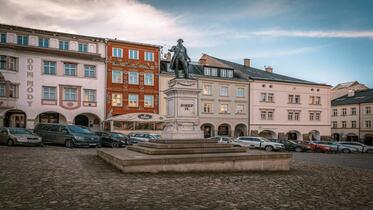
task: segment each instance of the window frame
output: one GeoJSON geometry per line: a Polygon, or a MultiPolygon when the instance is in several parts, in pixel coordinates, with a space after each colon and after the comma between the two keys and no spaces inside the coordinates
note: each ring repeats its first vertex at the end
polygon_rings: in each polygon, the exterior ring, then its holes
{"type": "Polygon", "coordinates": [[[147,86],[154,86],[154,74],[152,73],[144,73],[144,85],[147,86]],[[148,83],[147,76],[148,76],[151,75],[151,83],[148,83]]]}
{"type": "Polygon", "coordinates": [[[220,96],[227,97],[229,96],[229,87],[227,86],[222,86],[221,85],[220,89],[219,93],[220,91],[220,96]],[[222,94],[224,92],[222,92],[225,88],[226,90],[226,95],[222,94]]]}
{"type": "Polygon", "coordinates": [[[44,60],[43,63],[43,74],[46,75],[56,75],[57,71],[56,72],[57,68],[56,70],[57,64],[57,62],[55,61],[44,60]],[[52,70],[51,66],[52,68],[51,64],[54,63],[54,68],[53,66],[54,70],[53,68],[54,73],[50,73],[52,72],[51,68],[52,70]],[[46,71],[46,67],[48,68],[48,72],[46,71]],[[48,63],[48,65],[45,64],[48,63]]]}
{"type": "Polygon", "coordinates": [[[77,76],[77,64],[75,63],[64,63],[64,76],[68,76],[75,77],[77,76]],[[74,70],[74,74],[70,74],[71,72],[69,74],[65,73],[68,71],[66,70],[70,71],[74,70]],[[76,68],[71,68],[71,67],[75,67],[76,68]],[[66,67],[69,66],[68,68],[66,67]]]}
{"type": "Polygon", "coordinates": [[[78,97],[78,91],[76,87],[64,87],[64,101],[74,101],[76,102],[78,98],[77,95],[78,97]],[[76,90],[74,91],[71,90],[76,90]],[[68,98],[71,97],[73,98],[68,98]],[[69,96],[67,97],[65,96],[69,96]],[[73,97],[71,96],[75,96],[73,97]],[[70,91],[67,91],[68,90],[70,91]]]}
{"type": "Polygon", "coordinates": [[[87,78],[96,78],[96,67],[95,65],[91,65],[85,64],[84,67],[84,77],[87,78]],[[92,73],[93,71],[93,76],[91,75],[92,73]],[[87,73],[88,71],[88,75],[87,73]]]}
{"type": "Polygon", "coordinates": [[[42,86],[42,100],[55,101],[57,100],[57,87],[53,86],[42,86]],[[46,95],[47,92],[48,97],[45,97],[46,95]],[[54,93],[54,96],[55,97],[51,97],[52,94],[53,96],[54,93]],[[52,91],[50,90],[54,90],[54,92],[52,91]],[[47,89],[48,91],[45,90],[47,89]]]}
{"type": "Polygon", "coordinates": [[[128,94],[128,107],[139,107],[139,95],[137,94],[132,93],[128,94]],[[136,96],[136,103],[132,103],[132,101],[135,101],[131,99],[131,96],[136,96]]]}
{"type": "Polygon", "coordinates": [[[128,59],[135,60],[139,60],[139,50],[133,49],[129,49],[128,52],[128,59]],[[133,53],[136,52],[135,54],[133,53]],[[133,57],[134,56],[136,57],[133,57]]]}
{"type": "Polygon", "coordinates": [[[69,45],[70,45],[68,40],[59,40],[59,50],[61,50],[68,51],[69,49],[69,45]]]}
{"type": "Polygon", "coordinates": [[[133,71],[128,71],[128,84],[133,85],[139,85],[139,72],[133,71]],[[131,82],[132,78],[134,78],[132,74],[136,74],[136,82],[135,84],[132,80],[131,82]]]}
{"type": "Polygon", "coordinates": [[[144,54],[144,60],[147,61],[152,61],[150,62],[154,61],[154,52],[150,51],[145,51],[144,54]],[[152,58],[150,59],[149,60],[149,55],[152,55],[150,57],[152,58]]]}
{"type": "Polygon", "coordinates": [[[39,41],[38,39],[38,46],[42,48],[49,48],[49,38],[43,37],[38,37],[39,41]]]}
{"type": "Polygon", "coordinates": [[[83,89],[83,101],[86,102],[97,102],[97,90],[95,89],[83,89]],[[91,98],[93,95],[93,99],[91,98]],[[84,99],[87,98],[87,100],[84,99]],[[92,94],[93,93],[95,94],[92,94]]]}
{"type": "Polygon", "coordinates": [[[113,47],[112,50],[112,57],[121,58],[123,57],[123,48],[121,48],[113,47]]]}
{"type": "MultiPolygon", "coordinates": [[[[123,107],[123,93],[117,92],[112,92],[111,95],[111,106],[114,107],[123,107]],[[120,101],[120,105],[114,105],[114,100],[118,100],[118,102],[120,98],[120,101]],[[119,98],[115,97],[114,99],[114,95],[120,96],[121,97],[119,98]]],[[[117,102],[116,104],[118,104],[117,102]]]]}
{"type": "Polygon", "coordinates": [[[154,95],[144,95],[144,108],[154,108],[154,95]],[[153,100],[151,100],[151,105],[146,105],[146,100],[147,102],[146,98],[149,97],[153,100]]]}

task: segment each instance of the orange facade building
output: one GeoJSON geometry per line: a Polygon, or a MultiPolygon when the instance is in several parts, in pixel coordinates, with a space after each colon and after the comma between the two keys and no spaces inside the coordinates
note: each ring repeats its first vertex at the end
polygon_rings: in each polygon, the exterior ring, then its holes
{"type": "Polygon", "coordinates": [[[159,111],[159,87],[158,83],[159,79],[159,60],[160,46],[123,41],[115,40],[108,40],[107,47],[107,86],[106,117],[109,117],[131,113],[153,113],[157,114],[159,111]]]}

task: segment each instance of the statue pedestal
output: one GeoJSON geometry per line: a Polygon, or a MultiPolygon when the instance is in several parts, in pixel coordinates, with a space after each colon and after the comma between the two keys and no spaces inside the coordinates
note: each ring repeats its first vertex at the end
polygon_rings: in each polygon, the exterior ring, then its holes
{"type": "Polygon", "coordinates": [[[176,79],[176,78],[169,81],[169,88],[164,91],[167,97],[167,112],[166,126],[162,134],[162,139],[203,139],[203,131],[199,128],[198,105],[198,94],[202,90],[198,89],[197,80],[193,79],[176,79]]]}

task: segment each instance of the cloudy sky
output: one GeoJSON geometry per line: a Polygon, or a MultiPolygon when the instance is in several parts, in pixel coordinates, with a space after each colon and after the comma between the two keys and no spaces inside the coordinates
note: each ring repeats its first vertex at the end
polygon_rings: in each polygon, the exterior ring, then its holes
{"type": "Polygon", "coordinates": [[[373,1],[369,0],[251,0],[218,0],[214,1],[197,0],[179,1],[145,0],[141,1],[129,0],[22,0],[0,0],[0,23],[97,36],[157,44],[168,48],[176,42],[177,38],[183,38],[193,60],[197,60],[203,53],[240,63],[245,58],[251,58],[253,67],[261,68],[265,65],[270,65],[274,67],[274,72],[312,81],[326,83],[333,85],[346,81],[357,80],[373,88],[373,1]]]}

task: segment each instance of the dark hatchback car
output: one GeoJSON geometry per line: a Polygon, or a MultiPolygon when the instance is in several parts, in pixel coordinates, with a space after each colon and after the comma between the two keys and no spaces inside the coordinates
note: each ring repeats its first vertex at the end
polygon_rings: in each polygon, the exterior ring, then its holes
{"type": "Polygon", "coordinates": [[[42,137],[43,143],[49,143],[60,144],[64,145],[69,148],[82,146],[89,147],[93,146],[96,147],[101,147],[100,137],[96,135],[91,131],[87,128],[79,126],[73,125],[51,124],[46,124],[42,123],[35,126],[34,132],[38,135],[42,137]]]}
{"type": "Polygon", "coordinates": [[[285,150],[290,151],[302,152],[306,152],[312,149],[311,148],[309,145],[296,142],[297,141],[289,140],[282,140],[281,143],[283,143],[285,147],[285,150]]]}
{"type": "Polygon", "coordinates": [[[101,137],[101,142],[102,146],[106,146],[115,148],[120,147],[124,147],[129,144],[128,137],[127,135],[121,133],[113,132],[95,132],[95,134],[101,137]]]}

